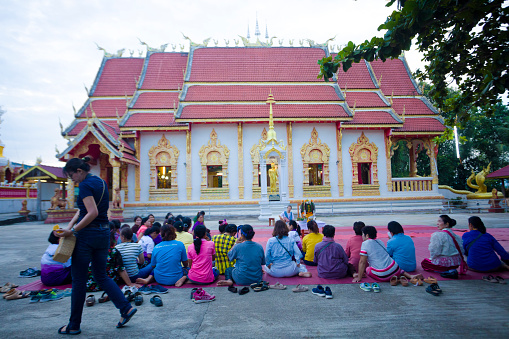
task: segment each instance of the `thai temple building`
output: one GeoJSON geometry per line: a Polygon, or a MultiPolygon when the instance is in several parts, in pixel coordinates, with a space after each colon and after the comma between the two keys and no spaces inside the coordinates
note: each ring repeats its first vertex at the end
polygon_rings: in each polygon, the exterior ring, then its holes
{"type": "Polygon", "coordinates": [[[120,57],[105,54],[87,100],[75,114],[75,120],[61,132],[68,141],[68,148],[57,156],[61,161],[90,154],[94,161],[92,171],[107,181],[112,199],[121,198],[125,217],[143,209],[167,211],[172,206],[236,206],[267,206],[311,199],[318,205],[330,202],[336,205],[388,201],[440,202],[436,161],[437,148],[432,140],[445,130],[440,114],[421,93],[403,55],[398,59],[354,64],[348,72],[340,71],[329,83],[317,78],[319,71],[318,60],[331,54],[327,46],[310,43],[310,47],[276,47],[269,43],[244,43],[244,47],[208,47],[204,44],[191,43],[190,52],[169,52],[149,48],[145,57],[120,57]],[[404,141],[410,152],[410,175],[406,178],[392,178],[391,157],[399,141],[404,141]],[[416,158],[429,157],[429,175],[417,177],[416,158]]]}

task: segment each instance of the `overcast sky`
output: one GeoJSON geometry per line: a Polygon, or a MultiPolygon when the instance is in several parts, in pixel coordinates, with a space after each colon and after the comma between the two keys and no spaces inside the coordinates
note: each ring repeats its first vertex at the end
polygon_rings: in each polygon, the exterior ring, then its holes
{"type": "MultiPolygon", "coordinates": [[[[189,44],[182,38],[181,31],[198,43],[208,37],[218,40],[224,47],[224,39],[230,40],[230,46],[234,45],[233,40],[238,35],[246,35],[248,23],[253,37],[256,12],[263,38],[266,24],[270,35],[285,40],[284,44],[288,46],[288,39],[295,39],[294,45],[298,45],[298,39],[308,38],[320,43],[337,35],[334,44],[359,43],[375,35],[383,36],[376,29],[395,8],[384,8],[385,0],[318,0],[266,1],[216,0],[159,1],[97,0],[78,1],[72,0],[1,0],[0,6],[0,104],[5,112],[0,128],[0,138],[5,145],[4,155],[12,161],[33,164],[40,155],[44,164],[62,166],[55,157],[55,144],[60,151],[65,150],[67,142],[60,136],[59,119],[66,128],[73,120],[72,104],[78,109],[83,105],[87,97],[84,86],[91,87],[103,57],[103,52],[96,49],[95,42],[110,52],[125,48],[125,56],[129,56],[128,49],[145,52],[145,47],[140,45],[137,37],[154,47],[169,43],[167,51],[171,51],[171,44],[189,44]]],[[[408,52],[406,56],[413,71],[423,67],[418,52],[408,52]]]]}

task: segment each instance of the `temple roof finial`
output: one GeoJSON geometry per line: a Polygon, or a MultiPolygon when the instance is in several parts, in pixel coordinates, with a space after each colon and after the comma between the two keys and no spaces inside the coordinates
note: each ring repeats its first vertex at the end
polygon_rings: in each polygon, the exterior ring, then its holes
{"type": "Polygon", "coordinates": [[[258,20],[257,15],[256,13],[256,21],[255,32],[255,36],[259,37],[261,34],[259,28],[258,20]]]}
{"type": "Polygon", "coordinates": [[[272,105],[276,103],[276,102],[272,94],[270,88],[270,93],[266,102],[267,103],[268,103],[270,107],[269,116],[269,130],[267,133],[267,141],[273,140],[273,141],[277,142],[277,140],[276,133],[274,129],[273,114],[273,110],[272,105]]]}
{"type": "Polygon", "coordinates": [[[247,39],[250,39],[251,38],[249,29],[249,25],[248,23],[247,32],[247,39]]]}
{"type": "Polygon", "coordinates": [[[267,22],[266,24],[266,29],[265,38],[268,39],[269,39],[268,29],[267,26],[267,22]]]}

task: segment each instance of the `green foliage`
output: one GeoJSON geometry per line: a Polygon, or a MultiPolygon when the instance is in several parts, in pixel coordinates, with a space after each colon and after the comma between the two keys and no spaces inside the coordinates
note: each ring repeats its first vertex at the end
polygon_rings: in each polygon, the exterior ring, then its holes
{"type": "MultiPolygon", "coordinates": [[[[439,108],[449,116],[446,123],[451,126],[457,121],[461,123],[468,121],[470,117],[470,107],[484,107],[483,112],[489,116],[495,112],[499,96],[509,89],[509,33],[507,27],[509,23],[509,6],[503,6],[505,0],[399,0],[400,9],[394,11],[378,29],[385,32],[384,37],[374,37],[358,45],[350,41],[334,58],[328,57],[318,61],[320,68],[319,78],[323,78],[327,81],[342,67],[346,72],[354,62],[364,59],[369,61],[399,57],[404,50],[408,51],[412,43],[412,39],[416,39],[418,50],[424,54],[424,59],[428,64],[423,71],[416,71],[417,79],[430,81],[433,86],[430,96],[439,108]],[[451,96],[448,88],[451,78],[459,90],[451,96]]],[[[387,4],[390,6],[396,1],[392,0],[387,4]]]]}
{"type": "Polygon", "coordinates": [[[406,141],[402,140],[403,141],[399,141],[395,147],[398,148],[394,150],[394,154],[391,160],[391,169],[392,177],[394,178],[409,177],[410,168],[409,167],[409,151],[406,145],[406,141]]]}

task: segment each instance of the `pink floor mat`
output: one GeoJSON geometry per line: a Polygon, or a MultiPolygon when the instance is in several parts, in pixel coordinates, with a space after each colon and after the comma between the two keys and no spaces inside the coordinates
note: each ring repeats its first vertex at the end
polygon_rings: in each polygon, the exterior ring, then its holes
{"type": "MultiPolygon", "coordinates": [[[[404,226],[405,234],[411,236],[416,247],[417,270],[409,274],[422,274],[425,278],[431,276],[440,281],[449,280],[441,277],[439,273],[428,272],[423,270],[420,265],[421,261],[429,256],[428,246],[430,237],[433,232],[437,231],[436,227],[413,225],[404,226]]],[[[263,280],[267,281],[271,284],[278,282],[284,285],[295,285],[299,284],[310,285],[317,285],[348,284],[353,282],[351,277],[340,279],[323,279],[318,277],[316,267],[307,266],[308,271],[314,275],[310,278],[293,277],[289,278],[275,278],[265,274],[263,280]]],[[[503,228],[497,229],[490,229],[489,233],[493,235],[500,243],[504,248],[509,249],[509,229],[503,228]]],[[[272,229],[254,226],[255,234],[254,240],[259,243],[265,248],[266,242],[272,235],[272,229]]],[[[335,240],[345,248],[348,239],[354,235],[352,228],[336,228],[335,240]]],[[[51,288],[44,285],[40,280],[19,287],[19,289],[26,290],[38,290],[47,288],[51,288]]],[[[460,280],[478,280],[488,273],[480,273],[468,271],[466,275],[460,275],[460,280]]],[[[386,226],[377,226],[378,238],[387,243],[388,238],[386,226]]],[[[183,288],[204,287],[215,287],[216,283],[205,285],[184,284],[183,288]]],[[[498,275],[509,281],[509,272],[497,272],[492,275],[498,275]]],[[[64,289],[72,287],[70,285],[56,286],[52,288],[64,289]]],[[[362,282],[375,282],[375,280],[368,278],[364,278],[362,282]]],[[[455,233],[461,236],[465,230],[455,230],[455,233]]],[[[177,288],[173,286],[164,286],[168,288],[177,288]]],[[[217,234],[217,231],[212,231],[212,235],[217,234]]],[[[220,274],[219,279],[225,278],[220,274]]]]}

